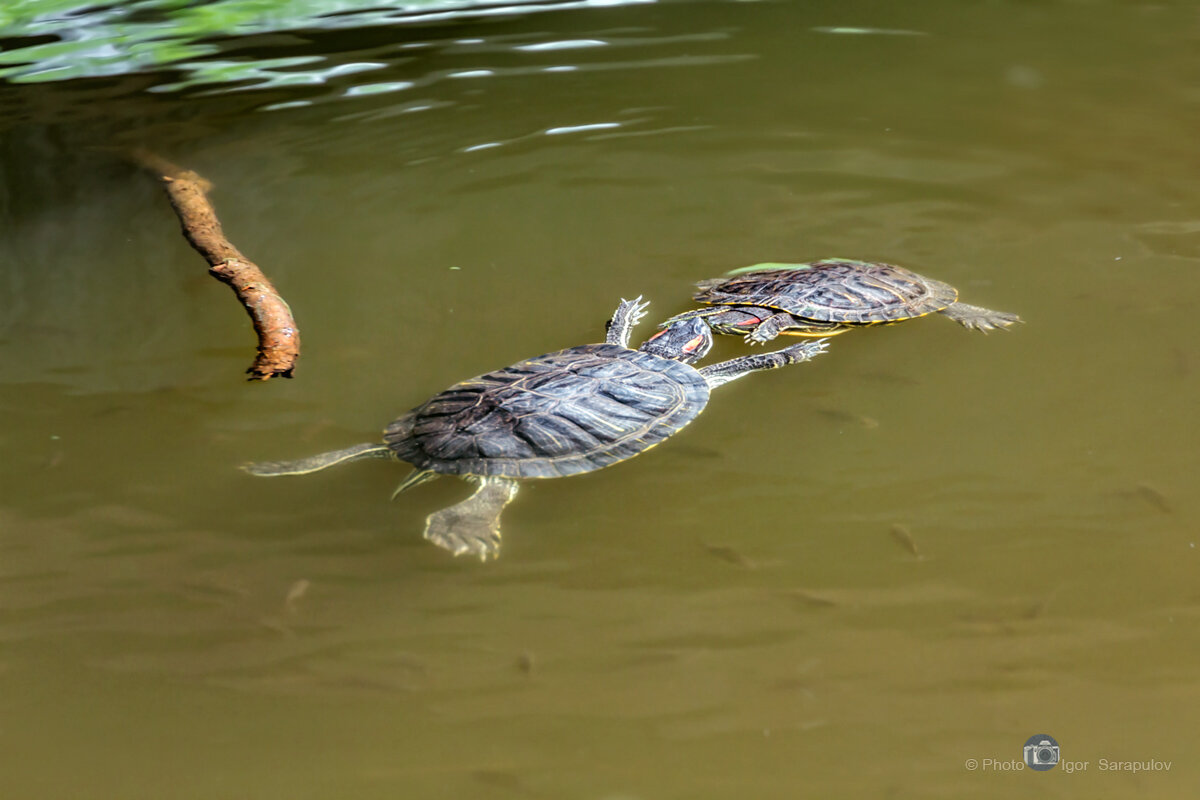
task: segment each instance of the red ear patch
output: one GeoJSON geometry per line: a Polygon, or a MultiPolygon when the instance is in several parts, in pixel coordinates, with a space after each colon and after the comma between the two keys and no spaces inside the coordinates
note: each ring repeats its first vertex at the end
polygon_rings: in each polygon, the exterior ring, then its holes
{"type": "Polygon", "coordinates": [[[668,332],[666,328],[651,336],[647,341],[652,341],[662,336],[668,332]]]}
{"type": "Polygon", "coordinates": [[[737,327],[749,327],[761,323],[762,321],[759,317],[751,317],[750,319],[742,322],[737,323],[737,327]]]}
{"type": "Polygon", "coordinates": [[[698,348],[705,342],[706,338],[704,335],[698,335],[687,342],[682,348],[683,351],[689,353],[694,351],[698,348]]]}

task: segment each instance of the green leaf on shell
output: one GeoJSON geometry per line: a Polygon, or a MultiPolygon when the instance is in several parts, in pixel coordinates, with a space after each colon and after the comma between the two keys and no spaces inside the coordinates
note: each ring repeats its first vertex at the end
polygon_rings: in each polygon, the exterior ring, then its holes
{"type": "Polygon", "coordinates": [[[790,263],[770,262],[766,262],[732,270],[726,273],[731,276],[761,270],[773,270],[806,269],[811,268],[810,264],[799,263],[795,264],[790,263]]]}

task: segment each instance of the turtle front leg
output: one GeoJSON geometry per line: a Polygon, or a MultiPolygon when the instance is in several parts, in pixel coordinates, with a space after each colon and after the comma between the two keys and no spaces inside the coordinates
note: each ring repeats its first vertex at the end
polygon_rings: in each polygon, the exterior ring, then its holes
{"type": "Polygon", "coordinates": [[[956,302],[939,312],[967,328],[984,332],[1005,328],[1022,321],[1016,314],[988,309],[959,302],[956,302]]]}
{"type": "Polygon", "coordinates": [[[639,296],[633,300],[622,300],[607,324],[606,342],[624,347],[629,347],[629,339],[632,330],[645,315],[649,302],[642,303],[642,297],[639,296]]]}
{"type": "Polygon", "coordinates": [[[790,313],[778,312],[766,317],[749,332],[745,336],[746,344],[763,344],[776,338],[787,328],[795,326],[797,321],[790,313]]]}
{"type": "Polygon", "coordinates": [[[484,561],[491,557],[498,557],[501,540],[499,520],[501,512],[516,494],[518,485],[515,481],[498,477],[486,477],[478,479],[479,487],[469,498],[455,505],[428,515],[424,536],[428,540],[457,556],[466,553],[477,555],[484,561]]]}
{"type": "Polygon", "coordinates": [[[711,389],[755,371],[767,370],[807,361],[820,354],[825,352],[828,346],[826,339],[807,341],[776,351],[744,356],[702,368],[699,371],[709,384],[711,389]]]}
{"type": "MultiPolygon", "coordinates": [[[[809,337],[830,336],[843,332],[848,329],[840,324],[803,319],[786,312],[778,312],[767,317],[746,335],[745,339],[748,344],[761,344],[774,339],[781,334],[786,333],[792,335],[809,337]]],[[[743,327],[748,324],[744,322],[743,327]]]]}

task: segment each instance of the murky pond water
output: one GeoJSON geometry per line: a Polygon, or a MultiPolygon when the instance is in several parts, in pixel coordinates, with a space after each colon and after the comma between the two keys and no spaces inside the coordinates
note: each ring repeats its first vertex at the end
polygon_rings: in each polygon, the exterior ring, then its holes
{"type": "MultiPolygon", "coordinates": [[[[1200,746],[1190,712],[1200,697],[1199,426],[1200,168],[1200,17],[1191,4],[719,3],[578,7],[264,33],[218,42],[190,63],[51,83],[9,73],[0,143],[0,686],[1,795],[16,798],[462,798],[1011,797],[1032,782],[1048,797],[1192,797],[1200,780],[1200,746]],[[633,461],[582,477],[526,485],[505,516],[503,557],[492,563],[453,558],[420,539],[424,516],[466,495],[462,482],[443,479],[387,502],[405,470],[378,461],[270,482],[237,471],[245,460],[294,458],[375,438],[386,422],[454,381],[540,353],[598,339],[619,298],[645,294],[655,320],[688,309],[691,282],[749,264],[830,256],[895,261],[959,286],[965,301],[1021,313],[1024,326],[982,337],[939,317],[839,336],[820,360],[719,388],[704,415],[674,439],[633,461]],[[228,237],[266,269],[297,314],[306,346],[294,381],[243,382],[254,344],[244,313],[185,243],[159,187],[120,157],[129,146],[148,147],[207,176],[228,237]],[[1075,771],[1016,772],[1026,738],[1051,734],[1075,771]]],[[[723,340],[716,358],[745,351],[723,340]]]]}

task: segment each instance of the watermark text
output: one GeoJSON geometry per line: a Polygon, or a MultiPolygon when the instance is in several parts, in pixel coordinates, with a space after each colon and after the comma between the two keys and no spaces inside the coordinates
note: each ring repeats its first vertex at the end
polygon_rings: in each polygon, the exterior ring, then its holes
{"type": "Polygon", "coordinates": [[[1130,773],[1153,772],[1170,772],[1174,761],[1159,759],[1119,759],[1105,758],[1082,760],[1062,759],[1059,743],[1047,734],[1038,734],[1026,740],[1019,757],[1005,758],[986,757],[980,758],[967,758],[963,763],[965,769],[974,772],[989,772],[1002,773],[1028,771],[1043,772],[1055,769],[1066,774],[1085,772],[1115,772],[1130,773]]]}

